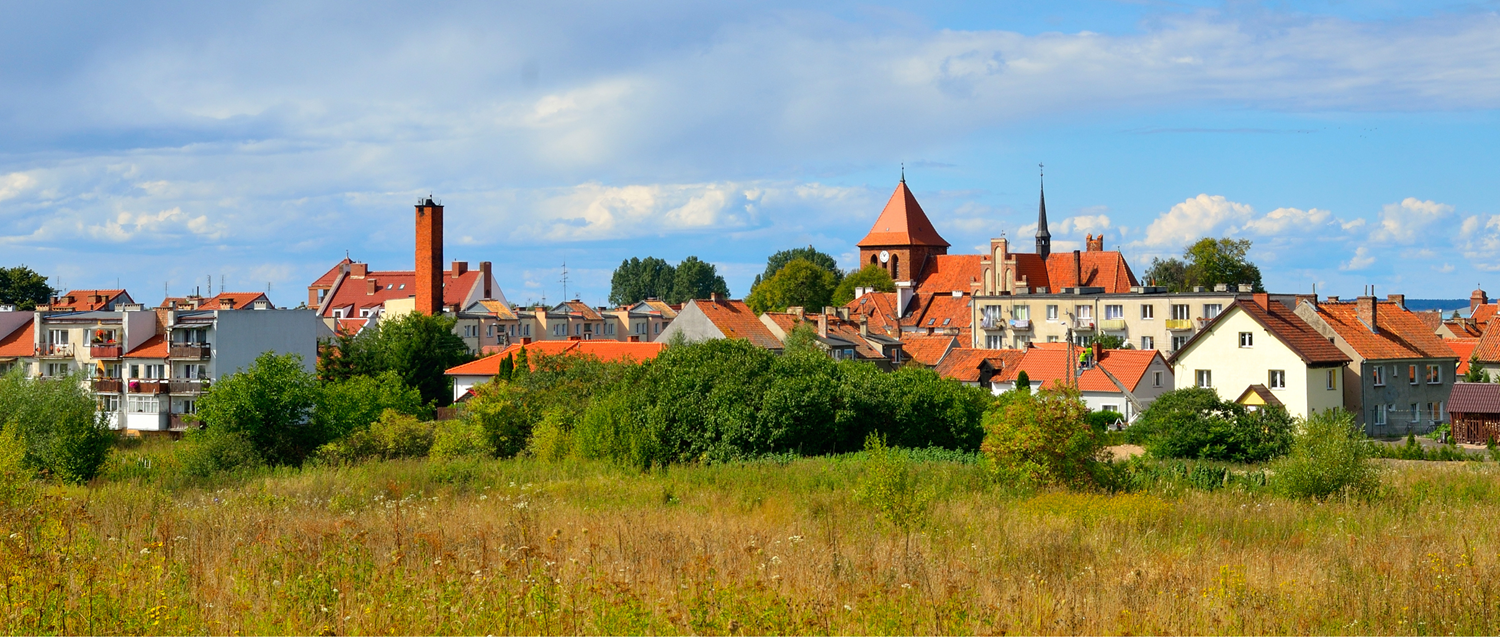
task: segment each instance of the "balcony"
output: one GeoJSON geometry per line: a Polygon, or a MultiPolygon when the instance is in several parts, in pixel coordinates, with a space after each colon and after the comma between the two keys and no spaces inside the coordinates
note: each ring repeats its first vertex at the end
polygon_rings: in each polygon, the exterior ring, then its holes
{"type": "Polygon", "coordinates": [[[113,378],[99,378],[93,380],[93,391],[103,393],[118,393],[122,391],[123,383],[121,379],[113,378]]]}
{"type": "Polygon", "coordinates": [[[73,358],[74,352],[72,344],[53,344],[49,343],[38,346],[38,356],[45,358],[73,358]]]}
{"type": "Polygon", "coordinates": [[[168,430],[179,432],[185,431],[189,428],[196,425],[198,421],[195,415],[176,413],[170,413],[169,420],[168,430]]]}
{"type": "Polygon", "coordinates": [[[205,380],[173,379],[168,384],[170,393],[175,394],[199,394],[206,390],[209,386],[209,381],[205,380]]]}
{"type": "Polygon", "coordinates": [[[122,349],[119,344],[95,344],[90,346],[90,357],[94,359],[113,359],[121,357],[122,349]]]}
{"type": "Polygon", "coordinates": [[[169,389],[169,385],[167,381],[152,379],[145,379],[141,380],[130,380],[127,384],[128,392],[134,394],[143,394],[156,395],[168,393],[169,389]]]}
{"type": "Polygon", "coordinates": [[[1012,329],[1017,330],[1030,330],[1032,326],[1030,319],[1015,319],[1008,322],[1012,329]]]}
{"type": "Polygon", "coordinates": [[[211,353],[211,347],[207,344],[172,343],[169,348],[169,357],[175,359],[202,359],[210,357],[211,353]]]}
{"type": "Polygon", "coordinates": [[[1172,331],[1187,331],[1193,329],[1193,322],[1188,319],[1170,319],[1165,322],[1167,330],[1172,331]]]}
{"type": "Polygon", "coordinates": [[[1093,331],[1095,328],[1095,324],[1092,318],[1081,318],[1070,321],[1073,331],[1093,331]]]}
{"type": "Polygon", "coordinates": [[[1127,329],[1126,321],[1123,319],[1105,319],[1099,325],[1100,329],[1107,331],[1123,331],[1127,329]]]}

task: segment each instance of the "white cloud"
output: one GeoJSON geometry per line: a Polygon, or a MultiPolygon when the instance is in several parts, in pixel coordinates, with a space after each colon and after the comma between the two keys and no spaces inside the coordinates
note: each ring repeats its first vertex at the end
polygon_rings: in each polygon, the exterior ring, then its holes
{"type": "Polygon", "coordinates": [[[91,225],[85,229],[88,235],[94,238],[114,242],[123,242],[132,240],[147,232],[155,238],[166,236],[181,236],[188,234],[212,240],[220,238],[222,232],[211,224],[205,215],[191,216],[183,213],[179,206],[153,214],[148,213],[138,214],[122,212],[101,224],[91,225]]]}
{"type": "Polygon", "coordinates": [[[1101,233],[1111,227],[1111,220],[1107,215],[1100,214],[1096,215],[1082,215],[1066,218],[1058,225],[1061,233],[1101,233]]]}
{"type": "Polygon", "coordinates": [[[1331,218],[1330,211],[1313,208],[1304,211],[1296,208],[1279,208],[1267,213],[1264,217],[1246,222],[1243,228],[1262,235],[1271,236],[1280,235],[1290,230],[1298,231],[1311,229],[1327,224],[1331,218]]]}
{"type": "Polygon", "coordinates": [[[33,177],[25,173],[18,172],[0,176],[0,201],[12,198],[34,185],[36,181],[33,177]]]}
{"type": "Polygon", "coordinates": [[[1379,225],[1370,233],[1371,241],[1387,242],[1410,243],[1431,225],[1445,218],[1454,210],[1453,206],[1429,200],[1425,201],[1409,197],[1399,202],[1385,205],[1382,210],[1379,225]]]}
{"type": "Polygon", "coordinates": [[[1362,270],[1367,268],[1375,262],[1375,258],[1369,254],[1368,249],[1363,246],[1359,246],[1350,260],[1345,262],[1340,265],[1340,270],[1351,271],[1362,270]]]}
{"type": "Polygon", "coordinates": [[[1222,230],[1230,228],[1253,217],[1255,211],[1249,205],[1228,201],[1224,196],[1200,194],[1174,206],[1151,223],[1146,230],[1146,236],[1138,243],[1150,248],[1174,248],[1206,236],[1215,236],[1222,230]]]}
{"type": "Polygon", "coordinates": [[[1473,267],[1483,271],[1500,271],[1500,216],[1475,215],[1465,218],[1460,226],[1460,234],[1456,242],[1456,246],[1473,267]]]}

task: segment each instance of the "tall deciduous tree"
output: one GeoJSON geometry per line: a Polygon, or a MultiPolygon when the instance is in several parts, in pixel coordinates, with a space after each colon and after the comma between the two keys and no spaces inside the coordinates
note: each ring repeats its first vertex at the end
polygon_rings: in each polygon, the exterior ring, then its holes
{"type": "Polygon", "coordinates": [[[727,284],[722,276],[718,274],[715,266],[699,259],[695,256],[689,256],[677,265],[670,293],[659,297],[670,303],[684,303],[690,300],[709,298],[711,294],[717,293],[725,297],[729,295],[727,284]]]}
{"type": "Polygon", "coordinates": [[[666,299],[673,291],[676,283],[676,268],[662,259],[650,257],[644,259],[632,258],[624,261],[614,272],[612,276],[610,302],[616,306],[632,304],[648,298],[666,299]]]}
{"type": "Polygon", "coordinates": [[[832,302],[833,306],[843,306],[855,299],[855,288],[867,287],[872,288],[879,292],[895,292],[894,282],[888,271],[876,264],[869,264],[862,269],[843,278],[835,290],[832,302]]]}
{"type": "Polygon", "coordinates": [[[0,267],[0,304],[14,305],[21,310],[33,310],[36,305],[48,302],[55,291],[49,286],[45,277],[26,266],[22,265],[14,267],[0,267]]]}
{"type": "Polygon", "coordinates": [[[754,284],[758,285],[761,281],[768,280],[789,263],[798,259],[803,259],[827,271],[835,277],[835,284],[843,278],[843,272],[838,268],[836,260],[832,256],[821,252],[809,245],[805,248],[795,248],[778,252],[770,256],[767,261],[767,267],[763,274],[757,276],[754,284]]]}
{"type": "Polygon", "coordinates": [[[801,306],[813,311],[821,311],[822,307],[829,305],[838,282],[834,275],[827,270],[805,259],[794,259],[780,269],[771,277],[762,281],[753,289],[746,302],[755,312],[784,311],[791,306],[801,306]]]}
{"type": "Polygon", "coordinates": [[[1249,283],[1257,293],[1263,291],[1261,272],[1257,266],[1248,260],[1247,254],[1253,243],[1247,239],[1236,240],[1227,238],[1203,238],[1188,248],[1184,255],[1189,264],[1186,270],[1188,285],[1210,287],[1219,284],[1227,284],[1232,289],[1239,284],[1249,283]]]}
{"type": "Polygon", "coordinates": [[[394,319],[385,319],[373,328],[367,328],[360,337],[372,339],[369,345],[377,371],[391,370],[399,374],[405,384],[418,390],[424,403],[442,405],[451,403],[450,379],[444,374],[448,368],[473,360],[463,340],[452,331],[456,320],[448,316],[432,316],[413,312],[394,319]]]}
{"type": "Polygon", "coordinates": [[[269,351],[258,357],[252,365],[243,371],[228,376],[214,384],[198,403],[198,415],[206,428],[216,434],[240,436],[249,441],[264,459],[274,464],[300,463],[316,446],[325,442],[320,429],[311,425],[319,394],[316,377],[304,369],[301,357],[294,354],[278,355],[269,351]]]}
{"type": "Polygon", "coordinates": [[[1188,287],[1187,278],[1187,264],[1179,258],[1154,258],[1144,274],[1145,284],[1169,288],[1169,292],[1177,293],[1186,291],[1188,287]]]}

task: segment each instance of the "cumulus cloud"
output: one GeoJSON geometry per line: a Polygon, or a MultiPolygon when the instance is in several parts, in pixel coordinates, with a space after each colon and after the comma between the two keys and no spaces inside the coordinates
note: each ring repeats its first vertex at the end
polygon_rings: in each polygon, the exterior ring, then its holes
{"type": "Polygon", "coordinates": [[[1460,226],[1460,234],[1456,243],[1458,248],[1467,260],[1475,267],[1484,271],[1500,271],[1500,215],[1474,215],[1464,219],[1460,226]]]}
{"type": "Polygon", "coordinates": [[[90,237],[115,242],[123,242],[135,239],[143,233],[147,233],[158,239],[164,236],[175,236],[194,235],[211,240],[220,238],[221,232],[210,223],[206,215],[191,216],[183,213],[182,209],[176,207],[156,213],[133,214],[129,212],[121,212],[114,218],[99,224],[88,226],[85,230],[90,237]]]}
{"type": "Polygon", "coordinates": [[[1348,271],[1354,271],[1366,269],[1375,262],[1375,257],[1369,254],[1368,248],[1364,246],[1359,246],[1350,260],[1342,263],[1338,269],[1348,271]]]}
{"type": "Polygon", "coordinates": [[[1111,219],[1104,214],[1096,215],[1082,215],[1066,218],[1058,225],[1061,233],[1101,233],[1105,230],[1111,228],[1111,219]]]}
{"type": "Polygon", "coordinates": [[[0,201],[12,198],[18,195],[35,184],[35,179],[26,173],[17,172],[6,175],[0,176],[0,201]]]}
{"type": "Polygon", "coordinates": [[[1385,205],[1381,212],[1379,224],[1370,234],[1371,241],[1384,242],[1410,243],[1435,223],[1444,219],[1454,210],[1453,206],[1429,200],[1424,201],[1409,197],[1399,202],[1385,205]]]}
{"type": "Polygon", "coordinates": [[[1313,228],[1327,224],[1332,215],[1329,211],[1312,208],[1304,211],[1296,208],[1278,208],[1257,219],[1250,220],[1244,224],[1244,229],[1263,235],[1279,235],[1289,230],[1300,230],[1313,228]]]}
{"type": "Polygon", "coordinates": [[[1248,205],[1230,201],[1219,195],[1212,196],[1201,194],[1175,205],[1152,222],[1146,229],[1146,235],[1139,243],[1146,247],[1154,248],[1177,247],[1206,236],[1214,236],[1252,218],[1254,214],[1253,208],[1248,205]]]}

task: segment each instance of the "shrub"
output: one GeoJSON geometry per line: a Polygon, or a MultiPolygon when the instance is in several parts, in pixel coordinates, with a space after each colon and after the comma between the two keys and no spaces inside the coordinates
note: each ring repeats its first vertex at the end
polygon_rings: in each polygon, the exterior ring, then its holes
{"type": "Polygon", "coordinates": [[[1290,454],[1274,466],[1273,485],[1277,491],[1290,497],[1319,499],[1337,495],[1364,497],[1374,494],[1379,485],[1377,470],[1369,461],[1371,453],[1370,444],[1354,423],[1353,415],[1344,410],[1327,410],[1318,413],[1306,421],[1303,432],[1297,435],[1290,454]]]}
{"type": "Polygon", "coordinates": [[[919,488],[909,459],[897,449],[889,448],[880,434],[870,433],[864,447],[868,460],[866,475],[856,493],[856,499],[875,510],[881,519],[900,531],[904,535],[906,551],[909,555],[911,532],[925,523],[934,494],[933,488],[919,488]]]}
{"type": "Polygon", "coordinates": [[[488,458],[496,456],[495,451],[482,427],[467,419],[439,421],[435,426],[432,445],[429,453],[432,458],[442,460],[453,460],[463,458],[488,458]]]}
{"type": "Polygon", "coordinates": [[[528,451],[534,458],[550,461],[558,461],[570,455],[572,447],[572,428],[568,414],[560,410],[553,410],[544,414],[540,422],[533,428],[528,445],[528,451]]]}
{"type": "Polygon", "coordinates": [[[268,352],[258,357],[248,369],[225,378],[212,386],[199,402],[198,415],[206,428],[240,435],[253,444],[259,455],[272,464],[297,464],[328,439],[323,431],[310,425],[319,394],[316,378],[304,368],[301,357],[294,354],[278,355],[268,352]]]}
{"type": "Polygon", "coordinates": [[[224,472],[236,472],[256,469],[264,465],[265,461],[254,443],[243,433],[214,428],[189,431],[174,452],[185,475],[201,478],[224,472]]]}
{"type": "Polygon", "coordinates": [[[1213,390],[1193,387],[1163,393],[1128,429],[1129,440],[1143,446],[1156,457],[1254,462],[1267,460],[1285,454],[1291,445],[1294,421],[1282,407],[1270,406],[1252,412],[1233,402],[1221,400],[1213,390]]]}
{"type": "Polygon", "coordinates": [[[643,469],[664,461],[654,433],[646,424],[636,417],[624,392],[616,392],[595,401],[584,414],[574,427],[572,453],[579,458],[597,460],[606,460],[643,469]]]}
{"type": "Polygon", "coordinates": [[[352,376],[346,380],[324,383],[319,393],[313,419],[322,440],[336,440],[355,431],[366,428],[389,409],[424,420],[432,418],[432,410],[423,403],[420,392],[406,385],[397,373],[387,370],[376,376],[352,376]]]}
{"type": "Polygon", "coordinates": [[[982,450],[990,459],[997,478],[1025,486],[1054,484],[1078,488],[1098,486],[1104,450],[1100,438],[1087,421],[1088,408],[1082,402],[1077,391],[1070,388],[1047,388],[1034,395],[1019,395],[1002,408],[990,410],[984,417],[985,437],[982,450]]]}
{"type": "Polygon", "coordinates": [[[43,474],[66,482],[83,483],[95,477],[104,465],[111,451],[115,435],[109,428],[107,417],[98,411],[95,397],[85,387],[85,378],[77,375],[59,379],[32,379],[17,370],[0,376],[0,427],[12,428],[24,451],[20,465],[24,471],[43,474]]]}
{"type": "Polygon", "coordinates": [[[494,450],[496,456],[503,458],[513,457],[524,449],[530,435],[533,423],[526,407],[520,400],[521,392],[507,383],[490,382],[474,387],[475,394],[467,403],[464,418],[484,433],[488,447],[494,450]]]}
{"type": "Polygon", "coordinates": [[[317,452],[319,459],[332,462],[356,462],[369,459],[393,459],[425,457],[434,443],[435,425],[388,408],[380,417],[366,429],[357,430],[333,442],[321,446],[317,452]]]}

